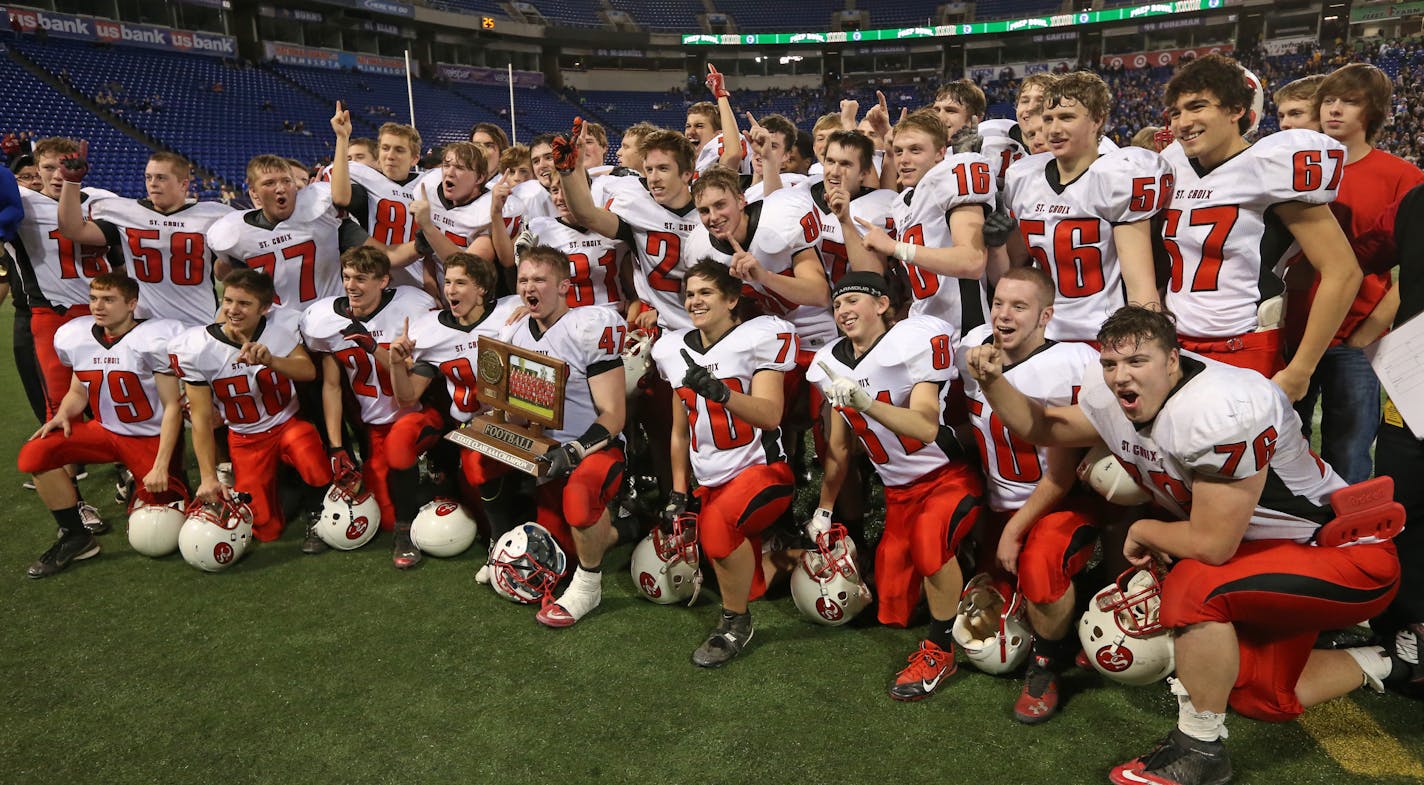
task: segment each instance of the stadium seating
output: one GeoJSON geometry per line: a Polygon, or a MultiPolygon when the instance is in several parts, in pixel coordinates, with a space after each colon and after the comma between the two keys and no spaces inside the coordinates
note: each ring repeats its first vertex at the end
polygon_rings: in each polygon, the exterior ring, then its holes
{"type": "MultiPolygon", "coordinates": [[[[557,26],[594,27],[606,26],[599,15],[600,4],[586,0],[523,0],[538,10],[541,15],[557,26]]],[[[698,27],[694,18],[692,27],[698,27]]]]}
{"type": "MultiPolygon", "coordinates": [[[[697,16],[707,12],[700,0],[611,0],[611,4],[615,9],[627,12],[643,29],[690,33],[700,32],[702,28],[697,16]]],[[[772,7],[784,10],[785,6],[770,5],[772,7]]]]}
{"type": "Polygon", "coordinates": [[[974,17],[976,21],[1020,18],[1058,13],[1062,5],[1061,0],[978,0],[975,5],[974,17]]]}
{"type": "Polygon", "coordinates": [[[938,10],[948,0],[875,0],[875,2],[857,2],[857,9],[870,11],[870,29],[893,28],[925,25],[928,19],[932,25],[938,23],[938,10]]]}
{"type": "Polygon", "coordinates": [[[717,10],[730,16],[735,22],[737,32],[786,32],[831,30],[831,18],[835,12],[845,8],[844,0],[802,0],[796,3],[794,14],[788,14],[786,5],[769,4],[763,0],[713,0],[717,10]],[[774,12],[768,13],[769,7],[774,12]]]}

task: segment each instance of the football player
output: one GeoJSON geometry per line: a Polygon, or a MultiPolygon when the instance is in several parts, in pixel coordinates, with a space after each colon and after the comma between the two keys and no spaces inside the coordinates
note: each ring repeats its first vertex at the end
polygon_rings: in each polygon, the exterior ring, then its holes
{"type": "Polygon", "coordinates": [[[1010,574],[1017,576],[1017,585],[1026,602],[1028,620],[1034,633],[1033,648],[1023,688],[1014,706],[1014,718],[1029,725],[1044,722],[1057,712],[1059,700],[1059,669],[1072,661],[1078,640],[1071,633],[1076,599],[1071,580],[1092,558],[1098,525],[1092,500],[1071,497],[1079,451],[1062,448],[1036,448],[1008,431],[963,365],[969,349],[989,342],[999,347],[1005,359],[1004,373],[1009,382],[1045,407],[1075,404],[1085,369],[1097,359],[1097,352],[1085,343],[1057,343],[1044,335],[1055,316],[1053,280],[1038,268],[1023,267],[1007,270],[994,289],[990,322],[966,333],[957,357],[986,484],[990,536],[998,530],[997,563],[1010,574]]]}
{"type": "MultiPolygon", "coordinates": [[[[6,277],[15,310],[12,340],[12,349],[16,367],[28,402],[38,422],[44,423],[46,403],[40,369],[37,362],[31,325],[31,309],[29,295],[24,278],[19,269],[13,255],[9,252],[9,240],[14,238],[6,238],[4,262],[8,273],[6,277]]],[[[19,187],[38,192],[43,188],[38,169],[31,155],[21,155],[14,158],[10,165],[19,187]]]]}
{"type": "Polygon", "coordinates": [[[1028,75],[1020,83],[1015,108],[1016,118],[1021,130],[1024,143],[1031,155],[1050,151],[1042,132],[1042,111],[1045,92],[1056,76],[1045,71],[1028,75]]]}
{"type": "Polygon", "coordinates": [[[1273,100],[1276,105],[1279,130],[1288,130],[1299,128],[1321,132],[1320,119],[1314,101],[1316,90],[1320,82],[1326,78],[1324,74],[1315,74],[1292,81],[1274,92],[1273,100]]]}
{"type": "Polygon", "coordinates": [[[1128,302],[1159,307],[1152,249],[1152,218],[1171,201],[1175,174],[1159,155],[1133,147],[1100,156],[1097,144],[1111,110],[1111,94],[1101,78],[1089,72],[1075,72],[1058,77],[1049,84],[1043,98],[1042,132],[1051,150],[1011,167],[1003,195],[1019,224],[1019,231],[1007,234],[1009,260],[1018,266],[1032,261],[1056,282],[1056,297],[1046,337],[1057,340],[1091,341],[1108,315],[1128,302]]]}
{"type": "Polygon", "coordinates": [[[571,266],[570,288],[567,293],[569,308],[592,305],[607,305],[622,308],[624,291],[631,292],[633,286],[632,267],[627,261],[629,246],[623,239],[610,238],[578,225],[564,198],[564,188],[561,180],[555,180],[549,193],[558,212],[558,218],[538,217],[529,220],[528,229],[535,244],[553,247],[568,256],[571,266]]]}
{"type": "Polygon", "coordinates": [[[952,630],[964,581],[957,550],[979,516],[982,480],[966,461],[953,433],[942,425],[942,390],[953,374],[952,326],[929,315],[914,315],[893,324],[888,284],[878,274],[854,270],[841,278],[833,292],[834,316],[845,336],[820,350],[807,376],[835,406],[840,416],[832,416],[818,506],[806,530],[814,537],[830,529],[832,509],[845,477],[854,434],[885,485],[885,527],[875,554],[879,622],[900,627],[908,625],[923,585],[932,619],[925,637],[888,689],[891,698],[910,702],[931,696],[945,678],[955,672],[952,630]]]}
{"type": "Polygon", "coordinates": [[[148,198],[139,200],[117,199],[104,200],[85,218],[79,181],[66,181],[59,200],[59,232],[80,245],[120,248],[125,266],[140,286],[139,318],[173,319],[191,327],[210,323],[216,311],[213,259],[206,246],[206,234],[214,223],[234,210],[217,202],[188,202],[187,197],[191,181],[192,163],[176,153],[162,152],[151,154],[143,175],[148,198]]]}
{"type": "Polygon", "coordinates": [[[730,93],[726,87],[725,78],[712,64],[708,63],[707,89],[714,95],[715,103],[697,102],[688,108],[684,134],[696,147],[696,172],[700,173],[715,165],[720,165],[742,174],[750,174],[752,170],[747,140],[737,129],[736,115],[730,103],[730,93]],[[739,143],[734,145],[727,144],[724,137],[728,134],[735,134],[739,143]]]}
{"type": "Polygon", "coordinates": [[[893,203],[898,196],[893,190],[868,188],[863,185],[865,172],[873,172],[874,143],[861,132],[837,130],[831,133],[823,155],[824,179],[808,187],[819,215],[820,233],[818,248],[826,272],[833,286],[848,270],[864,270],[884,274],[884,259],[865,252],[864,244],[859,241],[865,230],[856,224],[856,218],[881,228],[888,234],[894,234],[893,203]]]}
{"type": "MultiPolygon", "coordinates": [[[[410,205],[417,197],[415,185],[421,176],[412,171],[420,156],[422,138],[413,126],[389,122],[382,125],[378,133],[377,168],[349,163],[347,153],[352,127],[349,111],[339,102],[330,123],[336,137],[330,184],[331,204],[344,210],[378,242],[390,247],[413,241],[418,230],[410,205]]],[[[412,261],[394,275],[398,283],[421,286],[425,272],[413,255],[408,257],[412,261]]]]}
{"type": "Polygon", "coordinates": [[[744,186],[744,196],[749,203],[761,200],[764,196],[775,192],[784,187],[793,187],[806,181],[806,176],[785,171],[787,158],[796,140],[797,132],[794,124],[782,115],[767,115],[758,122],[748,112],[750,147],[752,154],[752,176],[741,176],[741,183],[750,183],[744,186]]]}
{"type": "MultiPolygon", "coordinates": [[[[692,179],[695,150],[687,138],[672,131],[654,131],[644,138],[642,149],[647,190],[629,187],[616,189],[612,204],[607,208],[594,204],[576,147],[561,139],[555,148],[556,163],[563,187],[563,197],[577,223],[607,237],[622,239],[632,248],[636,265],[634,283],[638,299],[628,309],[629,324],[641,328],[687,329],[692,325],[679,298],[684,270],[682,247],[699,223],[688,185],[692,179]]],[[[576,117],[572,139],[581,134],[581,120],[576,117]]]]}
{"type": "MultiPolygon", "coordinates": [[[[71,369],[61,361],[54,348],[54,335],[63,324],[86,315],[90,299],[89,280],[109,270],[105,246],[82,246],[58,232],[58,201],[67,180],[82,181],[88,169],[87,143],[59,137],[41,139],[35,146],[34,155],[42,184],[41,190],[20,189],[24,213],[13,245],[15,263],[29,298],[34,352],[39,365],[46,403],[46,419],[54,416],[60,401],[71,388],[71,369]]],[[[101,201],[116,197],[111,192],[91,188],[80,191],[82,209],[90,210],[101,201]]]]}
{"type": "MultiPolygon", "coordinates": [[[[569,308],[567,302],[570,262],[565,255],[547,246],[533,246],[519,257],[518,292],[529,315],[504,329],[501,340],[567,362],[562,429],[546,429],[545,435],[561,443],[543,456],[549,467],[536,494],[538,523],[548,529],[564,549],[577,555],[578,566],[564,594],[541,608],[535,619],[555,629],[574,625],[600,604],[603,556],[618,539],[607,506],[622,483],[624,454],[620,435],[625,419],[625,392],[621,349],[628,325],[613,308],[569,308]]],[[[510,469],[470,450],[463,457],[465,477],[475,487],[510,469]]]]}
{"type": "MultiPolygon", "coordinates": [[[[461,251],[446,259],[443,289],[448,308],[419,315],[391,342],[389,367],[393,393],[401,407],[415,408],[431,384],[443,378],[450,405],[438,427],[426,410],[401,415],[386,438],[389,461],[394,469],[409,469],[423,453],[447,479],[461,478],[459,449],[440,438],[447,431],[468,424],[481,407],[476,391],[476,376],[472,361],[480,336],[499,337],[509,318],[522,303],[516,296],[495,300],[496,271],[491,262],[461,251]]],[[[479,493],[467,488],[462,494],[481,518],[485,517],[479,493]]],[[[486,532],[493,543],[504,533],[500,527],[486,532]]]]}
{"type": "Polygon", "coordinates": [[[472,126],[469,141],[481,150],[486,159],[486,167],[487,177],[492,180],[503,175],[499,167],[500,154],[509,146],[509,140],[503,129],[494,123],[482,122],[472,126]]]}
{"type": "Polygon", "coordinates": [[[555,134],[542,134],[532,140],[527,152],[532,176],[514,184],[513,195],[519,198],[524,205],[522,218],[525,222],[537,216],[554,216],[556,212],[549,195],[549,188],[558,176],[553,164],[552,143],[555,134]]]}
{"type": "Polygon", "coordinates": [[[433,272],[436,282],[440,280],[441,261],[458,252],[469,252],[507,267],[514,266],[512,237],[520,231],[519,216],[523,209],[522,201],[507,196],[513,187],[503,181],[489,186],[485,168],[486,160],[475,144],[462,142],[453,142],[445,146],[441,168],[426,173],[415,188],[416,199],[411,206],[421,232],[421,246],[428,245],[434,256],[433,272]],[[501,239],[493,229],[496,215],[507,246],[496,243],[501,239]],[[493,191],[502,188],[503,205],[494,205],[493,191]]]}
{"type": "Polygon", "coordinates": [[[1295,401],[1305,395],[1312,373],[1347,312],[1362,277],[1350,246],[1329,208],[1342,178],[1347,153],[1342,144],[1302,128],[1272,134],[1252,144],[1243,137],[1254,121],[1250,113],[1255,87],[1233,59],[1209,54],[1182,67],[1166,86],[1165,99],[1176,143],[1161,154],[1175,169],[1176,191],[1165,217],[1163,239],[1172,267],[1165,305],[1176,317],[1183,348],[1267,375],[1295,401]],[[1296,243],[1321,276],[1319,292],[1294,357],[1286,365],[1282,358],[1280,325],[1282,282],[1273,271],[1296,243]]]}
{"type": "Polygon", "coordinates": [[[986,272],[988,257],[983,235],[984,217],[994,209],[997,188],[989,162],[979,153],[957,153],[946,157],[947,133],[936,113],[923,110],[909,114],[895,126],[893,145],[901,196],[893,204],[892,218],[900,241],[891,238],[882,228],[857,221],[865,230],[863,241],[867,248],[883,257],[893,256],[904,266],[912,298],[909,314],[936,316],[952,325],[954,338],[984,322],[987,307],[982,280],[986,272]]]}
{"type": "Polygon", "coordinates": [[[947,137],[952,138],[961,128],[977,126],[984,116],[987,104],[983,90],[970,79],[963,79],[942,85],[938,90],[932,108],[944,126],[947,137]]]}
{"type": "Polygon", "coordinates": [[[1383,610],[1398,589],[1399,564],[1393,543],[1365,534],[1338,548],[1314,543],[1332,517],[1331,497],[1348,486],[1310,450],[1286,394],[1258,373],[1180,352],[1172,319],[1161,312],[1128,305],[1107,319],[1099,333],[1101,374],[1088,374],[1076,406],[1042,407],[1003,378],[1003,349],[990,345],[971,348],[965,363],[1008,429],[1035,444],[1074,447],[1105,443],[1164,513],[1163,519],[1138,519],[1127,532],[1123,554],[1137,568],[1172,563],[1160,586],[1159,621],[1173,633],[1179,714],[1177,726],[1152,752],[1112,769],[1113,783],[1212,783],[1230,780],[1231,767],[1224,744],[1227,705],[1249,718],[1288,721],[1309,707],[1367,684],[1378,688],[1403,666],[1376,647],[1341,650],[1311,650],[1319,631],[1355,624],[1383,610]]]}
{"type": "Polygon", "coordinates": [[[662,377],[675,386],[681,405],[673,405],[672,490],[664,516],[666,526],[687,511],[694,477],[701,506],[696,529],[702,549],[713,562],[723,603],[718,625],[691,657],[698,667],[719,667],[741,653],[754,635],[748,601],[761,598],[767,588],[761,557],[761,532],[788,511],[793,495],[793,475],[782,447],[779,425],[783,417],[783,374],[795,367],[796,337],[791,324],[773,316],[741,317],[742,283],[725,265],[707,258],[692,266],[684,280],[686,308],[695,328],[665,333],[653,346],[653,358],[662,377]]]}
{"type": "MultiPolygon", "coordinates": [[[[319,498],[333,479],[321,438],[312,423],[297,416],[298,404],[294,382],[310,382],[316,379],[316,367],[302,344],[298,330],[300,314],[290,309],[273,309],[274,290],[270,277],[256,270],[238,269],[224,277],[220,322],[186,330],[171,341],[167,350],[184,384],[192,426],[193,447],[201,480],[195,495],[207,502],[216,502],[226,491],[218,481],[214,407],[218,408],[227,427],[227,449],[233,465],[233,486],[250,495],[254,538],[268,542],[279,538],[285,523],[277,483],[278,463],[293,467],[309,489],[304,508],[319,509],[319,498]]],[[[315,535],[315,519],[309,522],[304,551],[324,551],[324,543],[315,535]]]]}
{"type": "Polygon", "coordinates": [[[433,430],[442,426],[439,410],[404,405],[395,397],[388,370],[389,344],[408,329],[408,323],[436,307],[435,301],[421,289],[405,286],[390,288],[390,261],[381,249],[363,245],[342,254],[343,296],[324,298],[308,306],[301,320],[301,333],[308,348],[321,357],[321,396],[329,455],[335,477],[349,474],[357,464],[345,441],[343,423],[343,378],[360,410],[354,414],[364,428],[364,443],[361,450],[363,479],[381,507],[381,529],[394,532],[392,559],[396,569],[407,569],[418,564],[422,556],[410,539],[410,526],[419,507],[418,492],[419,475],[413,455],[403,467],[392,461],[388,440],[401,415],[417,412],[433,430]]]}
{"type": "Polygon", "coordinates": [[[578,140],[584,165],[591,172],[605,165],[609,147],[607,132],[601,124],[593,122],[583,124],[583,136],[578,140]]]}
{"type": "Polygon", "coordinates": [[[356,222],[343,220],[332,202],[330,183],[317,183],[298,191],[284,159],[271,155],[257,155],[248,163],[246,179],[254,203],[262,206],[250,211],[232,213],[213,223],[207,234],[208,247],[231,264],[263,271],[273,279],[275,288],[274,303],[302,310],[320,298],[336,296],[341,290],[340,257],[344,249],[360,246],[372,238],[356,222]]]}
{"type": "Polygon", "coordinates": [[[55,333],[53,346],[59,361],[73,372],[70,386],[52,416],[19,450],[18,469],[33,475],[37,493],[60,527],[60,538],[26,571],[31,578],[45,578],[64,570],[71,562],[97,556],[100,545],[83,523],[74,484],[62,468],[67,464],[105,463],[117,460],[141,480],[135,494],[143,503],[168,504],[184,501],[188,492],[181,471],[181,406],[179,388],[167,352],[169,341],[182,330],[182,325],[172,320],[137,320],[134,315],[139,295],[137,282],[119,273],[100,273],[90,281],[89,315],[68,321],[55,333]],[[87,407],[95,419],[82,419],[87,407]],[[166,421],[176,427],[163,428],[166,421]]]}

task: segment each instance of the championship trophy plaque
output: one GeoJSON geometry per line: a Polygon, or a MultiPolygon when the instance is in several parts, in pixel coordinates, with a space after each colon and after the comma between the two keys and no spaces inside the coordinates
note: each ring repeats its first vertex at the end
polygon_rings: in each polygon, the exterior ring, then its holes
{"type": "Polygon", "coordinates": [[[558,441],[544,436],[544,428],[562,428],[567,367],[564,361],[484,336],[478,340],[475,374],[477,399],[490,409],[474,417],[469,425],[446,434],[446,439],[537,477],[545,473],[549,465],[538,458],[559,445],[558,441]]]}

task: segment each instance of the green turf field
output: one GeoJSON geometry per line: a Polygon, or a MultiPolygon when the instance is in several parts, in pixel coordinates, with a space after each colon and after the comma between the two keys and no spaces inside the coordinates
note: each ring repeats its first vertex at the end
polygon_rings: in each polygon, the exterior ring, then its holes
{"type": "MultiPolygon", "coordinates": [[[[885,697],[885,686],[918,640],[918,630],[818,628],[799,617],[789,597],[753,605],[757,635],[747,654],[720,671],[699,671],[687,659],[712,624],[716,605],[706,598],[694,609],[653,606],[636,598],[623,547],[609,557],[603,607],[573,629],[554,631],[536,625],[532,609],[512,605],[472,580],[482,550],[400,574],[390,566],[388,536],[358,552],[306,557],[299,552],[301,531],[255,548],[226,574],[204,575],[174,556],[155,562],[127,546],[107,467],[93,467],[83,489],[117,527],[102,539],[104,554],[43,582],[24,578],[24,568],[51,543],[53,523],[13,468],[19,442],[35,429],[9,360],[11,310],[0,315],[0,391],[9,413],[0,423],[0,506],[9,511],[0,552],[3,685],[0,700],[0,783],[301,783],[637,782],[642,783],[1100,783],[1111,765],[1143,752],[1173,725],[1176,704],[1164,685],[1135,689],[1107,686],[1084,672],[1069,676],[1066,711],[1044,727],[1025,728],[1010,717],[1019,683],[963,670],[926,703],[898,704],[885,697]]],[[[1397,697],[1358,694],[1289,725],[1265,725],[1234,716],[1229,723],[1233,760],[1242,783],[1418,783],[1424,776],[1424,706],[1397,697]]]]}

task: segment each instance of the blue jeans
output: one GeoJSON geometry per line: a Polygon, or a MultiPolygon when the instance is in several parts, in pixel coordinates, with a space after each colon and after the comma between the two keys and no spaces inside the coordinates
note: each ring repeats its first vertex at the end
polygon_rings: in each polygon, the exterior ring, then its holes
{"type": "Polygon", "coordinates": [[[1312,416],[1318,398],[1321,405],[1321,457],[1348,483],[1357,483],[1368,479],[1372,473],[1371,449],[1381,417],[1379,382],[1362,350],[1342,345],[1328,348],[1317,365],[1306,396],[1294,405],[1302,420],[1303,432],[1309,439],[1312,427],[1312,416]]]}

